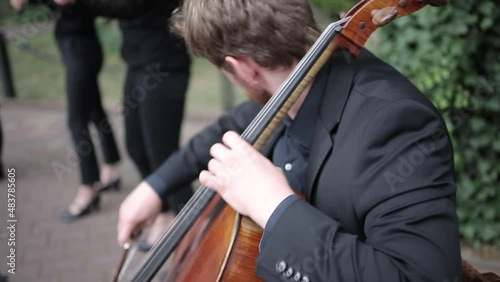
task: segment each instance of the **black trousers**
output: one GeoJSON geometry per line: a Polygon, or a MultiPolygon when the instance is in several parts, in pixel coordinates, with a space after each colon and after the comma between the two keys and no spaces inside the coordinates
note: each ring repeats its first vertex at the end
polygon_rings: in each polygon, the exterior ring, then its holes
{"type": "MultiPolygon", "coordinates": [[[[169,18],[172,10],[178,5],[177,1],[154,0],[147,2],[145,9],[141,10],[133,19],[120,19],[120,26],[123,36],[122,56],[128,67],[124,91],[124,110],[127,151],[140,172],[143,178],[149,175],[165,161],[179,146],[179,138],[184,111],[185,97],[188,86],[190,59],[184,44],[178,37],[171,34],[168,29],[169,18]]],[[[177,213],[192,195],[191,187],[186,187],[163,200],[163,210],[170,210],[177,213]]]]}
{"type": "Polygon", "coordinates": [[[56,24],[56,40],[64,61],[66,76],[66,89],[68,114],[67,121],[78,158],[81,180],[82,184],[90,185],[99,180],[99,168],[91,135],[89,129],[89,123],[93,123],[97,129],[98,135],[95,139],[102,149],[104,161],[108,164],[114,164],[120,160],[119,154],[111,126],[102,106],[97,77],[102,65],[103,57],[101,47],[95,30],[93,17],[82,15],[68,15],[62,14],[56,24]]]}
{"type": "MultiPolygon", "coordinates": [[[[124,99],[124,111],[126,135],[126,146],[128,152],[144,179],[165,161],[171,153],[178,149],[181,127],[184,111],[185,94],[187,89],[189,77],[189,70],[177,71],[166,71],[158,65],[141,68],[129,68],[126,77],[124,99]]],[[[179,211],[192,195],[191,187],[187,187],[174,194],[165,202],[164,210],[179,211]]]]}

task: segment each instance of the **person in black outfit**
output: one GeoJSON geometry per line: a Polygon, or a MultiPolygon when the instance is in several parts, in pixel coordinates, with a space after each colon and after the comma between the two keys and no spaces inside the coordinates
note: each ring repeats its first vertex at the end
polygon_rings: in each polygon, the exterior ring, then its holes
{"type": "MultiPolygon", "coordinates": [[[[168,29],[168,24],[171,12],[178,6],[179,1],[173,1],[151,0],[147,1],[136,17],[129,19],[120,19],[120,27],[123,33],[122,55],[127,65],[127,71],[124,92],[124,110],[127,150],[143,178],[147,177],[166,160],[170,154],[178,149],[181,125],[184,111],[185,98],[190,72],[190,59],[183,41],[178,37],[171,34],[168,29]]],[[[163,211],[172,211],[158,215],[146,241],[139,245],[145,252],[170,222],[174,216],[189,199],[192,193],[188,184],[186,188],[171,196],[163,207],[163,211]]]]}
{"type": "MultiPolygon", "coordinates": [[[[87,11],[92,15],[119,18],[123,37],[122,55],[127,65],[127,71],[124,90],[124,111],[127,151],[137,167],[142,177],[146,177],[155,169],[174,151],[178,149],[180,129],[184,111],[185,96],[189,78],[190,59],[183,41],[178,37],[171,34],[168,29],[168,24],[171,13],[179,5],[179,1],[167,1],[155,0],[141,1],[137,0],[105,1],[97,0],[79,1],[57,0],[58,3],[79,11],[87,11]]],[[[163,206],[164,213],[158,217],[146,244],[141,245],[143,250],[147,250],[172,219],[174,215],[189,199],[192,194],[190,186],[186,184],[185,188],[170,197],[163,206]]]]}
{"type": "MultiPolygon", "coordinates": [[[[61,220],[68,222],[76,219],[98,208],[99,202],[99,192],[111,187],[118,188],[118,163],[120,159],[118,150],[111,126],[102,105],[98,83],[98,75],[103,63],[103,55],[94,24],[95,16],[92,12],[84,7],[69,5],[62,7],[56,6],[61,1],[32,0],[30,3],[47,5],[56,12],[57,18],[55,30],[55,37],[64,62],[65,70],[67,105],[67,122],[78,159],[80,178],[81,183],[76,196],[68,209],[62,212],[61,220]],[[89,129],[90,122],[94,124],[99,135],[98,140],[102,149],[105,164],[100,168],[96,158],[95,149],[89,129]]],[[[19,11],[23,10],[29,0],[11,0],[12,6],[19,11]]]]}
{"type": "Polygon", "coordinates": [[[118,178],[117,165],[120,159],[115,139],[109,122],[102,105],[98,83],[98,75],[103,63],[103,55],[94,24],[94,16],[80,9],[76,11],[69,6],[62,9],[56,24],[55,37],[62,56],[65,67],[68,116],[68,124],[79,160],[81,183],[78,194],[71,206],[61,216],[62,220],[70,221],[75,219],[98,205],[100,189],[109,185],[117,185],[118,178]],[[89,123],[93,123],[97,129],[105,163],[102,174],[100,173],[94,147],[88,127],[89,123]],[[108,179],[103,179],[104,175],[108,179]]]}

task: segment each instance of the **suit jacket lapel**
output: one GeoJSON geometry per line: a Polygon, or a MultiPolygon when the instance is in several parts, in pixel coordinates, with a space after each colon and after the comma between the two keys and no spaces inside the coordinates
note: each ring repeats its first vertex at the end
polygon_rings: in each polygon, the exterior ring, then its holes
{"type": "Polygon", "coordinates": [[[352,83],[354,75],[353,65],[351,63],[353,59],[345,52],[340,51],[335,53],[331,60],[328,79],[322,99],[321,106],[315,128],[306,176],[306,197],[308,201],[312,201],[313,186],[322,165],[331,151],[333,147],[332,133],[337,127],[340,122],[343,111],[351,90],[352,83]]]}

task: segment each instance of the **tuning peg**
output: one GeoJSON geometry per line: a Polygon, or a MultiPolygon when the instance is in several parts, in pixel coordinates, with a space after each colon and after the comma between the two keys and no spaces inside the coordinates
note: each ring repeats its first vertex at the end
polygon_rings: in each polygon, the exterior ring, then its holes
{"type": "Polygon", "coordinates": [[[384,7],[386,8],[375,10],[374,9],[371,13],[372,17],[372,22],[377,26],[382,26],[392,21],[397,17],[398,13],[398,9],[395,7],[384,7]]]}

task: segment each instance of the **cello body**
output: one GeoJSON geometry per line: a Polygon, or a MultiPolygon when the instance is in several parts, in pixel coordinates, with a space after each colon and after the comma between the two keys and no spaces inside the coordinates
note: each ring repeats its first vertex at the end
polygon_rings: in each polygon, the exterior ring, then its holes
{"type": "Polygon", "coordinates": [[[209,204],[195,224],[186,235],[177,248],[170,265],[165,281],[174,282],[236,281],[240,282],[261,281],[255,274],[255,260],[259,252],[259,244],[263,230],[250,219],[237,213],[230,207],[217,195],[209,204]]]}

